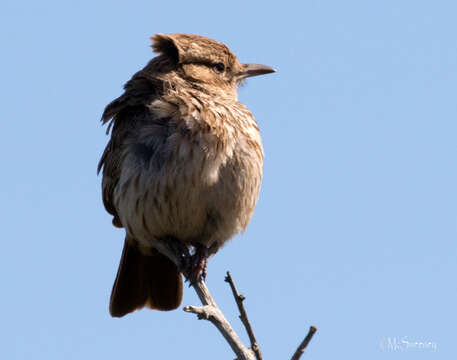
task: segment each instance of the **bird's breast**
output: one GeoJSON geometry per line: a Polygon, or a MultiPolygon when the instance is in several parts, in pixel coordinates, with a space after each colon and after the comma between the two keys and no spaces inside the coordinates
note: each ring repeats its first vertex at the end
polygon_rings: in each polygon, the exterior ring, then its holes
{"type": "Polygon", "coordinates": [[[258,130],[251,115],[246,116],[245,108],[233,109],[213,106],[211,112],[200,109],[189,111],[178,119],[171,119],[165,139],[148,139],[143,130],[140,144],[133,142],[125,151],[121,177],[115,192],[116,206],[122,222],[131,235],[146,246],[153,246],[154,239],[168,236],[172,236],[188,243],[200,243],[210,246],[215,243],[221,244],[238,232],[245,229],[251,217],[257,200],[262,173],[263,153],[258,130]]]}

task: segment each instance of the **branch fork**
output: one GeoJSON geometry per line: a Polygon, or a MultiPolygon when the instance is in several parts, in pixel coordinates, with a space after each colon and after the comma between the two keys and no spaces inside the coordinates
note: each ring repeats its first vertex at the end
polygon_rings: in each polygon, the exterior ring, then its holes
{"type": "MultiPolygon", "coordinates": [[[[245,328],[250,341],[250,348],[247,348],[233,329],[211,295],[202,276],[198,276],[196,280],[191,283],[199,298],[203,306],[186,306],[182,309],[186,312],[196,314],[199,320],[203,319],[211,322],[219,331],[226,340],[236,355],[238,360],[264,360],[251,325],[248,318],[246,310],[243,303],[246,298],[241,294],[239,294],[230,272],[228,272],[224,280],[229,284],[240,313],[239,317],[245,328]]],[[[314,326],[311,326],[306,336],[294,353],[291,360],[298,360],[303,354],[306,348],[317,330],[314,326]]],[[[167,256],[181,269],[181,261],[171,249],[164,244],[159,242],[156,246],[161,253],[167,256]]]]}
{"type": "MultiPolygon", "coordinates": [[[[207,320],[214,324],[219,331],[224,337],[236,355],[238,360],[263,360],[262,354],[246,312],[243,302],[246,298],[241,294],[239,294],[230,272],[228,272],[224,280],[229,283],[240,313],[239,317],[243,324],[249,337],[251,346],[248,348],[243,344],[238,336],[229,323],[211,295],[203,279],[199,278],[196,282],[191,285],[194,289],[202,302],[203,306],[185,306],[183,311],[196,314],[198,318],[207,320]]],[[[317,329],[313,326],[311,326],[307,335],[292,356],[291,360],[298,360],[304,352],[317,329]]]]}

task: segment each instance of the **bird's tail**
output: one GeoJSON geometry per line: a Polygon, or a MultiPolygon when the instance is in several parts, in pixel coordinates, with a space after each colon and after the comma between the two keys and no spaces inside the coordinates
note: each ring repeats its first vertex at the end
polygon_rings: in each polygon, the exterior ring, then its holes
{"type": "Polygon", "coordinates": [[[182,298],[183,286],[181,274],[175,264],[165,256],[157,252],[152,255],[145,255],[141,253],[138,247],[131,243],[126,238],[118,271],[112,290],[109,309],[112,317],[121,317],[129,313],[146,306],[152,309],[162,310],[166,311],[175,309],[181,304],[182,298]]]}

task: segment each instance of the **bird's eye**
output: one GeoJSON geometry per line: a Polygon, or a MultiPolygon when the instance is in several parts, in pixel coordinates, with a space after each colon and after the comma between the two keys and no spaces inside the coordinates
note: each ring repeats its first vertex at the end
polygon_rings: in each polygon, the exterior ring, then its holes
{"type": "Polygon", "coordinates": [[[216,63],[215,65],[214,63],[214,68],[216,72],[220,73],[224,72],[225,68],[225,65],[222,63],[216,63]]]}

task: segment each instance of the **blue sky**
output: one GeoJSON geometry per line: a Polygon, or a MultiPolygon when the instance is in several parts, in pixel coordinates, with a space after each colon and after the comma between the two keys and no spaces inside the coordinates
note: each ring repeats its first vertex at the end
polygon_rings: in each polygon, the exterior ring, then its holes
{"type": "MultiPolygon", "coordinates": [[[[271,5],[265,2],[201,2],[173,3],[145,1],[6,1],[0,5],[2,140],[0,146],[3,174],[0,179],[2,232],[0,359],[87,359],[166,358],[233,359],[230,349],[213,326],[179,310],[165,313],[141,311],[117,320],[108,315],[108,300],[123,245],[123,232],[112,227],[110,218],[102,207],[96,164],[108,139],[98,121],[105,105],[121,93],[121,86],[153,56],[148,38],[155,33],[186,32],[209,36],[227,44],[243,62],[265,63],[278,69],[278,73],[249,80],[240,90],[239,99],[252,110],[261,128],[266,156],[262,189],[256,212],[247,233],[234,239],[209,262],[208,287],[235,328],[247,343],[228,286],[223,281],[226,269],[231,271],[241,292],[247,296],[246,305],[266,359],[289,359],[311,324],[319,328],[303,359],[450,359],[456,356],[455,331],[456,315],[457,195],[456,140],[457,90],[456,3],[452,1],[282,1],[271,5]],[[394,341],[436,343],[436,349],[391,349],[381,346],[394,341]]],[[[199,304],[192,289],[186,289],[183,305],[199,304]]]]}

